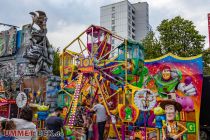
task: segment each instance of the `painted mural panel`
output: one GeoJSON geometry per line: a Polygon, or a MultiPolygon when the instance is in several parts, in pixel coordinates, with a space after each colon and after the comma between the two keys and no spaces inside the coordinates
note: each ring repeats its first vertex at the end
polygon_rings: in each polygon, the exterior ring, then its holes
{"type": "Polygon", "coordinates": [[[17,32],[16,28],[13,27],[11,28],[8,30],[7,30],[0,32],[0,57],[2,56],[6,56],[14,54],[16,51],[16,36],[17,32]]]}
{"type": "MultiPolygon", "coordinates": [[[[187,128],[186,132],[182,137],[186,139],[190,139],[193,135],[193,137],[198,139],[199,125],[199,120],[200,108],[202,88],[203,70],[202,57],[200,56],[185,58],[178,57],[170,54],[164,56],[157,59],[149,60],[145,62],[146,67],[147,67],[152,78],[147,84],[147,88],[158,94],[157,95],[156,102],[161,104],[164,100],[172,99],[181,104],[182,109],[176,116],[175,120],[187,128]]],[[[157,118],[158,115],[160,120],[162,114],[157,114],[158,106],[153,110],[157,118]]],[[[162,125],[161,126],[157,124],[159,122],[156,122],[156,127],[161,129],[162,125]]]]}
{"type": "Polygon", "coordinates": [[[10,77],[13,78],[14,78],[15,74],[15,65],[16,67],[15,62],[14,60],[9,60],[11,61],[6,61],[0,62],[0,77],[1,79],[10,77]]]}

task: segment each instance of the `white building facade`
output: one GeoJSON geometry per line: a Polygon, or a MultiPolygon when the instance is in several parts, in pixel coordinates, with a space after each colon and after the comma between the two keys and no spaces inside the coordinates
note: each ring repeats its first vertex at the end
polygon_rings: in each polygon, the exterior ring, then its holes
{"type": "MultiPolygon", "coordinates": [[[[140,2],[132,4],[127,0],[125,0],[120,2],[100,7],[100,25],[125,38],[137,41],[141,41],[146,35],[149,31],[150,29],[149,20],[148,3],[146,2],[140,2]]],[[[112,44],[117,44],[114,39],[112,44]]]]}

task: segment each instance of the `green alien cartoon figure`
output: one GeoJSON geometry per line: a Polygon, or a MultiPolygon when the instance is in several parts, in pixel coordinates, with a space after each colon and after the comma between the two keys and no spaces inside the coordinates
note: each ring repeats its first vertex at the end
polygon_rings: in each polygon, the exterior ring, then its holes
{"type": "Polygon", "coordinates": [[[125,115],[126,113],[125,119],[129,121],[132,120],[132,110],[128,105],[125,109],[125,115]]]}

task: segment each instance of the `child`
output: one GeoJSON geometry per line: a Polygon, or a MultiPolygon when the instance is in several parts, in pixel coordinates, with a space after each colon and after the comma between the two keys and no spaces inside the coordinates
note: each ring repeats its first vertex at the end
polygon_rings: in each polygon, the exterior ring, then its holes
{"type": "Polygon", "coordinates": [[[86,133],[85,129],[82,129],[82,133],[81,140],[86,140],[86,133]]]}
{"type": "Polygon", "coordinates": [[[76,131],[77,130],[73,131],[73,134],[76,138],[76,140],[86,140],[85,130],[83,129],[78,130],[76,131]]]}
{"type": "Polygon", "coordinates": [[[88,121],[88,140],[92,140],[93,136],[93,122],[91,118],[89,118],[88,121]]]}
{"type": "MultiPolygon", "coordinates": [[[[16,127],[13,121],[11,120],[3,120],[0,125],[1,125],[1,131],[8,130],[14,130],[16,127]]],[[[0,135],[0,140],[14,140],[15,138],[11,136],[6,136],[2,135],[1,137],[0,135]]]]}

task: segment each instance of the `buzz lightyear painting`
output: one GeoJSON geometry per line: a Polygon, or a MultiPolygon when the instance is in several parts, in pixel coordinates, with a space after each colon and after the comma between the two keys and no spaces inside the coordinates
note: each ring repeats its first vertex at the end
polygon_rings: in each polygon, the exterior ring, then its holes
{"type": "Polygon", "coordinates": [[[179,70],[175,68],[171,68],[171,67],[167,65],[163,65],[158,73],[154,75],[155,85],[156,85],[158,90],[158,94],[163,98],[166,98],[168,94],[175,92],[176,88],[177,89],[183,92],[184,94],[189,95],[196,95],[196,91],[195,87],[192,82],[192,78],[188,76],[188,77],[185,78],[184,83],[180,83],[180,82],[182,78],[182,72],[179,70]]]}

